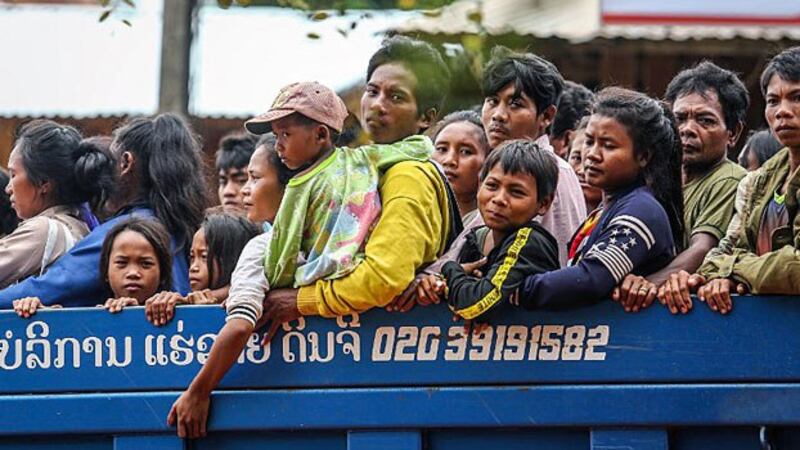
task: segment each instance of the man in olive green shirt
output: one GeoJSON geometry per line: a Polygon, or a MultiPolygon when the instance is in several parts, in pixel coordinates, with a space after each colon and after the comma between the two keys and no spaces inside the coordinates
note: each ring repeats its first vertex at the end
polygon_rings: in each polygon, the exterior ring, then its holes
{"type": "Polygon", "coordinates": [[[633,275],[627,276],[613,294],[614,300],[621,302],[627,311],[635,312],[650,305],[656,297],[674,313],[687,313],[692,306],[691,298],[685,281],[702,263],[705,256],[724,236],[734,212],[734,201],[738,184],[746,173],[742,168],[727,159],[727,153],[736,143],[743,130],[749,100],[746,88],[736,75],[709,62],[703,62],[695,67],[682,71],[670,82],[665,95],[675,116],[683,148],[684,212],[685,232],[682,250],[667,267],[645,278],[633,275]]]}

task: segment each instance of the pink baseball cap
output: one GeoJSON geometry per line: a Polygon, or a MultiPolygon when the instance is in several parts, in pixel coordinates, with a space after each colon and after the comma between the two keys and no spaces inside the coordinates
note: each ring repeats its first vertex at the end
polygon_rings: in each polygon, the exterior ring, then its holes
{"type": "Polygon", "coordinates": [[[345,120],[349,113],[343,100],[331,89],[317,82],[300,82],[291,84],[281,89],[268,111],[245,122],[246,129],[253,134],[264,134],[272,131],[271,122],[290,115],[294,113],[298,113],[308,118],[328,126],[338,132],[342,131],[345,120]]]}

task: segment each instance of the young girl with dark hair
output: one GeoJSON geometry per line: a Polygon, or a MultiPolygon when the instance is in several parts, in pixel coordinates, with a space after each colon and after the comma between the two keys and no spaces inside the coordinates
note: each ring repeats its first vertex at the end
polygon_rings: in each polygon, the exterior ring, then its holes
{"type": "Polygon", "coordinates": [[[84,140],[76,129],[50,121],[32,121],[22,127],[9,160],[9,170],[10,180],[5,189],[10,198],[11,205],[22,222],[13,232],[0,240],[0,288],[5,287],[31,275],[44,273],[51,264],[89,233],[91,223],[82,215],[81,204],[102,198],[112,187],[114,170],[113,160],[90,141],[84,140]]]}
{"type": "Polygon", "coordinates": [[[140,306],[157,292],[170,288],[172,284],[171,271],[172,259],[168,235],[164,227],[157,220],[150,218],[146,219],[134,217],[117,224],[107,234],[102,246],[100,258],[100,280],[113,295],[102,306],[112,313],[119,312],[127,306],[140,306]]]}
{"type": "Polygon", "coordinates": [[[218,304],[227,297],[231,282],[231,276],[245,246],[260,233],[259,227],[245,217],[234,212],[224,212],[222,206],[209,209],[200,229],[194,235],[190,255],[189,280],[192,292],[184,297],[174,292],[164,291],[150,298],[146,303],[146,318],[155,325],[160,326],[172,320],[177,304],[218,304]]]}
{"type": "MultiPolygon", "coordinates": [[[[188,255],[192,236],[202,221],[207,194],[199,144],[188,124],[179,115],[163,114],[152,118],[135,118],[116,130],[111,147],[111,153],[116,161],[116,174],[119,180],[105,204],[105,209],[114,215],[95,229],[53,265],[44,275],[27,279],[0,292],[0,308],[10,308],[13,300],[25,297],[39,297],[46,305],[81,306],[93,305],[105,301],[103,284],[99,282],[98,267],[102,243],[107,233],[117,223],[133,216],[157,218],[166,228],[171,237],[172,269],[172,290],[184,295],[189,292],[188,275],[188,255]]],[[[95,165],[85,164],[86,170],[81,173],[82,187],[95,182],[100,178],[87,170],[95,165]]],[[[97,163],[99,154],[86,162],[97,163]]]]}
{"type": "Polygon", "coordinates": [[[432,159],[442,165],[447,179],[455,195],[462,221],[465,226],[478,216],[477,201],[477,195],[479,184],[479,173],[485,159],[491,150],[479,116],[475,111],[464,110],[452,113],[448,115],[437,125],[433,132],[434,150],[432,159]]]}
{"type": "Polygon", "coordinates": [[[681,168],[682,152],[674,118],[668,107],[642,94],[619,88],[609,88],[600,92],[585,133],[587,150],[585,170],[588,183],[603,190],[603,207],[595,211],[576,232],[569,247],[570,266],[562,269],[528,277],[518,299],[511,301],[529,309],[542,308],[562,309],[595,303],[607,297],[627,274],[647,275],[665,266],[675,255],[683,236],[683,201],[681,187],[681,168]]]}

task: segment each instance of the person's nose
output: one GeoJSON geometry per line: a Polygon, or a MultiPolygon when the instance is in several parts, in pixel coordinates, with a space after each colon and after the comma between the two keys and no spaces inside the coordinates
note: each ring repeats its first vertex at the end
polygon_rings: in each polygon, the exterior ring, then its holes
{"type": "Polygon", "coordinates": [[[507,109],[503,103],[498,103],[492,110],[491,117],[492,121],[497,122],[504,123],[508,121],[508,113],[507,109]]]}
{"type": "Polygon", "coordinates": [[[697,124],[694,120],[688,119],[678,125],[679,136],[682,140],[687,139],[694,139],[698,137],[697,124]]]}
{"type": "Polygon", "coordinates": [[[457,156],[456,151],[452,149],[448,149],[446,153],[443,156],[442,161],[442,165],[446,167],[450,167],[455,168],[458,166],[458,160],[457,156]]]}
{"type": "Polygon", "coordinates": [[[141,274],[140,267],[137,265],[133,264],[131,265],[130,265],[127,272],[126,273],[125,277],[126,279],[137,280],[141,278],[141,274]]]}
{"type": "Polygon", "coordinates": [[[237,192],[235,188],[235,183],[231,181],[229,181],[224,184],[223,189],[223,197],[228,198],[235,198],[237,194],[237,192]]]}
{"type": "Polygon", "coordinates": [[[782,99],[779,103],[776,112],[776,118],[781,119],[788,119],[794,117],[794,112],[790,106],[788,100],[782,99]]]}

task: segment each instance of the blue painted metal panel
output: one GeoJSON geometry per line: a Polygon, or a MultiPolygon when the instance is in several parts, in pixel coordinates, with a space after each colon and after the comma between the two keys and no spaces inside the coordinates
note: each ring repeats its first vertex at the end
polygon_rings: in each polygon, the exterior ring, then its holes
{"type": "Polygon", "coordinates": [[[463,450],[467,449],[486,450],[490,449],[509,450],[589,450],[589,434],[587,430],[572,429],[458,429],[456,430],[433,430],[428,433],[427,445],[430,450],[463,450]]]}
{"type": "Polygon", "coordinates": [[[668,450],[668,438],[666,429],[593,429],[591,432],[591,450],[668,450]]]}
{"type": "MultiPolygon", "coordinates": [[[[609,302],[569,313],[516,311],[498,319],[483,335],[457,339],[462,328],[449,322],[451,316],[445,307],[417,308],[409,314],[390,314],[380,310],[336,321],[313,317],[277,337],[265,352],[255,334],[240,363],[225,378],[220,388],[356,386],[399,386],[561,383],[758,381],[783,382],[800,380],[800,333],[795,332],[800,319],[796,298],[738,298],[734,311],[726,317],[711,312],[701,303],[688,316],[672,317],[664,308],[654,307],[635,315],[625,314],[619,306],[609,302]]],[[[117,391],[175,389],[186,387],[205,359],[213,338],[223,321],[223,312],[217,307],[180,307],[175,322],[158,329],[145,322],[141,308],[135,308],[114,316],[99,310],[44,311],[31,320],[23,320],[8,312],[0,313],[0,392],[117,391]]]]}
{"type": "Polygon", "coordinates": [[[150,434],[130,435],[125,435],[115,436],[113,450],[185,450],[185,441],[179,438],[173,433],[169,435],[154,435],[150,434]]]}
{"type": "Polygon", "coordinates": [[[422,437],[420,431],[352,431],[348,433],[348,450],[422,450],[422,437]]]}
{"type": "MultiPolygon", "coordinates": [[[[503,428],[569,426],[583,427],[749,425],[755,424],[800,425],[800,385],[606,385],[448,388],[313,389],[305,390],[224,391],[213,394],[209,429],[213,431],[265,430],[462,428],[466,427],[503,428]]],[[[166,415],[178,392],[156,393],[74,394],[40,396],[22,395],[0,397],[0,434],[45,434],[168,433],[175,430],[166,425],[166,415]]]]}
{"type": "MultiPolygon", "coordinates": [[[[701,304],[688,316],[675,317],[658,307],[630,316],[611,302],[573,312],[518,312],[501,317],[481,336],[465,338],[444,307],[419,308],[407,315],[377,311],[336,321],[314,318],[289,326],[266,350],[259,347],[257,334],[212,399],[209,438],[186,443],[188,449],[372,449],[391,448],[485,450],[487,445],[508,449],[588,449],[677,450],[757,448],[759,425],[773,426],[772,438],[779,449],[800,447],[800,333],[795,333],[800,311],[796,298],[738,298],[733,314],[724,317],[710,312],[701,304]]],[[[0,311],[0,448],[113,449],[184,448],[165,421],[170,405],[198,370],[224,317],[217,307],[183,307],[174,322],[159,330],[145,322],[141,308],[113,316],[96,309],[45,311],[28,321],[0,311]]]]}
{"type": "Polygon", "coordinates": [[[346,432],[333,432],[321,431],[309,432],[285,431],[268,433],[251,430],[243,430],[245,431],[213,433],[202,439],[191,441],[191,450],[249,450],[258,449],[281,450],[346,450],[346,432]]]}

